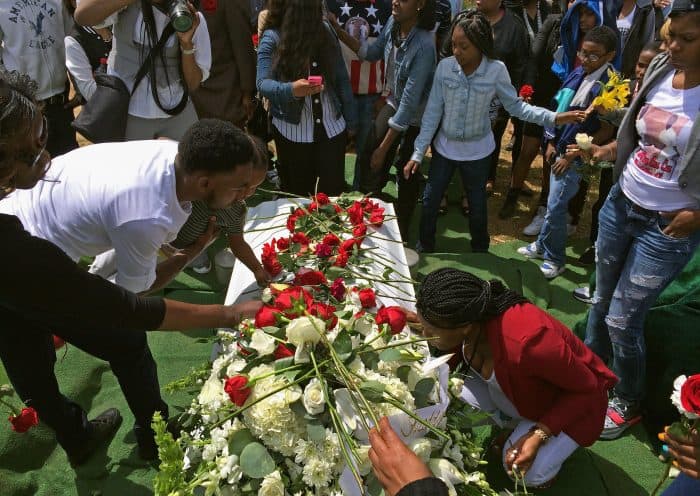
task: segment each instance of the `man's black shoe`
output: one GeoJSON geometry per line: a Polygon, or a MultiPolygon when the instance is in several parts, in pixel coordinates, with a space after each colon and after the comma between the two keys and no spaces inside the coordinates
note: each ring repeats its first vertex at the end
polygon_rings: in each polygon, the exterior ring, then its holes
{"type": "Polygon", "coordinates": [[[122,417],[118,409],[110,408],[99,415],[89,422],[90,436],[89,440],[79,450],[74,453],[68,454],[69,461],[72,467],[76,467],[85,463],[95,451],[105,444],[109,442],[118,429],[122,422],[122,417]]]}

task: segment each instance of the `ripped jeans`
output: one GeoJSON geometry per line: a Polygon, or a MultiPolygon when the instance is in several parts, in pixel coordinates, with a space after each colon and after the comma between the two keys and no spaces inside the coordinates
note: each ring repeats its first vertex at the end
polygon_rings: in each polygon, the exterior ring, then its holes
{"type": "Polygon", "coordinates": [[[612,188],[599,214],[599,231],[596,243],[596,288],[586,330],[585,344],[607,363],[612,356],[611,370],[621,379],[614,389],[614,394],[629,402],[638,402],[643,398],[645,389],[646,351],[644,337],[644,321],[647,313],[659,295],[685,266],[700,242],[700,231],[696,231],[687,238],[673,238],[661,232],[670,222],[655,212],[642,211],[623,194],[620,186],[617,182],[612,188]]]}

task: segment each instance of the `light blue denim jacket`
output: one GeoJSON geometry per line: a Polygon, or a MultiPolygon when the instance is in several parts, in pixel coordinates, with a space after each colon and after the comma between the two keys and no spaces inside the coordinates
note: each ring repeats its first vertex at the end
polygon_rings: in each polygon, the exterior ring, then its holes
{"type": "Polygon", "coordinates": [[[451,56],[442,60],[438,65],[426,108],[421,123],[421,131],[415,142],[412,160],[420,162],[439,127],[449,140],[462,141],[476,141],[492,131],[489,116],[490,102],[497,96],[508,113],[522,120],[543,126],[547,125],[554,126],[556,113],[544,108],[529,105],[520,99],[511,83],[506,67],[503,62],[483,57],[480,65],[471,75],[465,76],[455,57],[451,56]]]}
{"type": "MultiPolygon", "coordinates": [[[[421,120],[422,111],[428,98],[429,93],[436,62],[436,52],[434,34],[426,30],[414,27],[402,44],[397,48],[396,61],[394,72],[394,81],[387,82],[394,90],[394,97],[398,105],[397,111],[388,121],[389,126],[398,131],[403,132],[411,125],[418,126],[421,120]]],[[[391,16],[383,29],[373,44],[363,43],[358,53],[359,58],[363,60],[375,61],[383,58],[386,69],[394,47],[391,37],[391,33],[394,20],[391,16]]]]}
{"type": "MultiPolygon", "coordinates": [[[[272,116],[293,124],[298,124],[301,118],[301,114],[305,99],[293,97],[292,88],[292,82],[283,82],[275,79],[272,67],[273,56],[280,39],[279,33],[275,30],[269,28],[263,34],[258,47],[256,85],[259,92],[270,101],[270,109],[272,116]]],[[[338,43],[337,48],[336,64],[334,68],[335,74],[335,84],[331,85],[329,81],[324,81],[324,91],[328,92],[330,96],[336,111],[336,118],[342,114],[345,119],[347,128],[352,131],[356,130],[357,124],[357,115],[356,108],[352,102],[353,96],[347,71],[338,43]]],[[[331,29],[333,36],[337,43],[337,39],[331,29]]]]}

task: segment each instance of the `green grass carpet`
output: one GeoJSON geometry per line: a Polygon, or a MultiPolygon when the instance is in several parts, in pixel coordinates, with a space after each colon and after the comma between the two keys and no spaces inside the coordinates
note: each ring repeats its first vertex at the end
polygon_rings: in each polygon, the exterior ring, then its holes
{"type": "MultiPolygon", "coordinates": [[[[63,393],[77,401],[93,416],[110,407],[120,408],[125,420],[109,447],[102,450],[83,467],[73,471],[49,429],[41,425],[22,435],[12,432],[4,419],[0,431],[0,496],[48,495],[115,496],[150,495],[156,467],[137,458],[135,440],[131,431],[133,420],[115,378],[107,365],[71,346],[57,352],[56,374],[63,393]]],[[[499,277],[571,327],[585,314],[586,306],[571,298],[571,290],[577,285],[588,281],[589,270],[575,266],[551,283],[544,280],[535,263],[521,260],[514,250],[524,242],[516,241],[494,245],[490,254],[473,254],[469,252],[467,222],[455,208],[439,220],[438,249],[451,253],[425,255],[413,272],[419,279],[432,269],[447,265],[473,271],[482,277],[499,277]]],[[[578,450],[564,466],[553,487],[536,493],[546,496],[627,496],[646,495],[653,488],[663,469],[651,448],[650,436],[642,426],[635,426],[630,434],[617,441],[596,443],[592,448],[578,450]]],[[[210,356],[212,329],[192,332],[151,332],[149,342],[159,369],[161,386],[181,377],[210,356]]],[[[224,290],[213,275],[199,276],[188,272],[178,276],[166,292],[167,297],[190,302],[203,303],[223,302],[224,290]]],[[[491,455],[487,475],[496,488],[512,488],[497,460],[491,455]]],[[[164,397],[174,413],[188,405],[193,393],[165,394],[164,397]]],[[[578,242],[569,250],[571,256],[581,252],[584,243],[578,242]]],[[[0,365],[0,384],[8,381],[4,370],[0,365]]],[[[348,157],[348,177],[354,158],[348,157]]],[[[414,223],[416,227],[420,214],[418,206],[414,223]]],[[[415,231],[408,242],[415,242],[415,231]]],[[[479,433],[487,439],[489,431],[479,433]]]]}

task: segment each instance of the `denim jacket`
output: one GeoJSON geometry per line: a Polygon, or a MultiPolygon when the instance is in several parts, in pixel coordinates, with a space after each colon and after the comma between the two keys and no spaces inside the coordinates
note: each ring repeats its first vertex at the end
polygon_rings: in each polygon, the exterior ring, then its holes
{"type": "Polygon", "coordinates": [[[554,125],[556,113],[546,109],[530,105],[520,99],[511,83],[506,67],[503,62],[483,57],[479,66],[470,76],[465,76],[455,57],[451,56],[442,60],[438,65],[429,98],[421,123],[421,131],[415,142],[412,159],[420,163],[439,126],[448,139],[459,141],[476,141],[492,131],[489,115],[490,102],[497,96],[508,113],[522,120],[540,125],[554,125]]]}
{"type": "MultiPolygon", "coordinates": [[[[642,87],[631,103],[619,127],[617,137],[617,157],[613,171],[614,179],[618,180],[628,162],[630,156],[638,145],[639,137],[636,127],[637,116],[646,102],[650,90],[658,86],[665,76],[675,69],[669,62],[669,57],[667,53],[662,53],[655,57],[647,70],[642,87]]],[[[693,124],[687,146],[680,162],[681,172],[678,178],[679,187],[687,194],[700,202],[700,119],[696,119],[693,124]]]]}
{"type": "MultiPolygon", "coordinates": [[[[270,101],[270,109],[272,116],[293,124],[298,124],[301,119],[301,113],[305,102],[305,98],[295,98],[292,92],[292,82],[283,82],[275,79],[272,67],[273,55],[281,38],[276,30],[268,29],[263,34],[258,47],[257,63],[256,86],[261,95],[270,101]]],[[[335,68],[334,66],[335,82],[334,86],[330,81],[324,81],[325,89],[330,95],[336,111],[336,118],[342,114],[349,130],[356,130],[357,124],[357,116],[356,109],[352,102],[353,97],[348,74],[335,33],[331,31],[336,44],[335,68]]]]}
{"type": "MultiPolygon", "coordinates": [[[[388,125],[398,131],[403,132],[411,125],[416,126],[420,125],[421,115],[429,94],[436,61],[436,52],[434,34],[428,31],[414,27],[404,41],[397,49],[393,81],[387,83],[394,91],[394,97],[398,105],[397,111],[389,120],[388,125]]],[[[389,61],[392,56],[394,45],[391,38],[391,33],[394,20],[391,16],[383,29],[373,44],[363,43],[358,53],[359,57],[363,60],[374,61],[384,59],[385,67],[388,67],[389,61]]]]}

